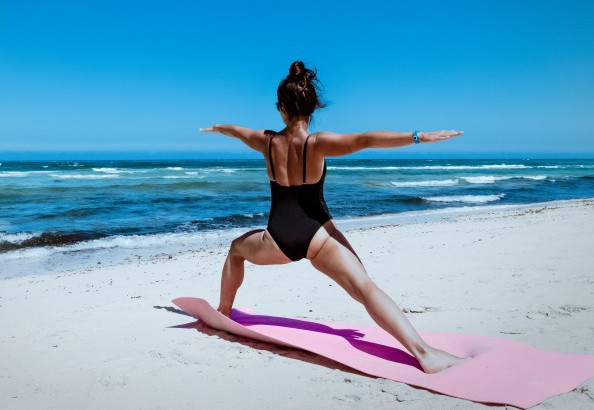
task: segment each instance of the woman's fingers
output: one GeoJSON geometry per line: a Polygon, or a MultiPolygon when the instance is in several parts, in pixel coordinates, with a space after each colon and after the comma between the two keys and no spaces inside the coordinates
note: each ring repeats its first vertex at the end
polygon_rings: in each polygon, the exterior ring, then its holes
{"type": "Polygon", "coordinates": [[[444,131],[440,132],[441,136],[440,134],[441,137],[449,138],[461,135],[464,133],[461,131],[451,130],[449,131],[444,131]]]}
{"type": "Polygon", "coordinates": [[[436,131],[424,133],[422,142],[435,142],[445,140],[457,136],[464,134],[462,131],[452,130],[447,131],[443,130],[439,130],[441,131],[436,131]]]}
{"type": "Polygon", "coordinates": [[[200,132],[214,132],[212,125],[211,127],[204,128],[200,128],[200,132]]]}

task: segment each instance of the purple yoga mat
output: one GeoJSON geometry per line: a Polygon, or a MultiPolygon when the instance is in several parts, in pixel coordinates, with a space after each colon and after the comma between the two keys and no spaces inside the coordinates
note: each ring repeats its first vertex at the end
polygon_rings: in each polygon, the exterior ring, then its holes
{"type": "Polygon", "coordinates": [[[302,349],[324,356],[367,374],[397,381],[452,396],[483,403],[507,404],[526,409],[542,402],[550,397],[570,391],[594,375],[594,356],[570,354],[541,350],[512,340],[470,334],[419,332],[423,339],[433,347],[447,351],[459,357],[472,356],[469,360],[434,374],[424,373],[417,361],[399,342],[381,328],[373,326],[263,315],[246,308],[232,310],[232,320],[219,313],[204,298],[182,297],[171,301],[183,310],[212,328],[261,341],[302,349]]]}

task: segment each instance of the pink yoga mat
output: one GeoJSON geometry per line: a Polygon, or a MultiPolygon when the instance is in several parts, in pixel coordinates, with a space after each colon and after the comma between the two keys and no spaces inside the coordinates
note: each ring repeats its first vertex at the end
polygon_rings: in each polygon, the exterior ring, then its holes
{"type": "Polygon", "coordinates": [[[434,374],[424,373],[417,361],[398,341],[380,327],[262,315],[247,308],[232,309],[232,320],[219,313],[203,298],[181,297],[172,301],[184,311],[213,328],[257,340],[306,350],[326,357],[370,375],[402,382],[452,396],[483,403],[509,404],[524,409],[534,406],[553,396],[570,391],[594,375],[594,356],[569,354],[540,350],[512,340],[468,334],[419,332],[424,340],[432,346],[461,357],[472,356],[469,360],[434,374]]]}

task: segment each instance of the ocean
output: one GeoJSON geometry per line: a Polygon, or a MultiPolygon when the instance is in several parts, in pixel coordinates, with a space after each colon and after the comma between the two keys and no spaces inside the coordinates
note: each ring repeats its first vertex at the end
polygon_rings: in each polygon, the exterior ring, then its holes
{"type": "MultiPolygon", "coordinates": [[[[266,227],[270,201],[270,193],[264,159],[256,160],[93,161],[60,161],[2,162],[0,166],[0,261],[47,255],[55,252],[154,246],[164,243],[196,246],[212,237],[224,241],[247,230],[266,227]]],[[[361,221],[399,215],[436,213],[491,205],[522,204],[565,199],[594,197],[594,160],[534,160],[444,160],[362,159],[327,158],[325,197],[331,214],[338,222],[361,221]]]]}

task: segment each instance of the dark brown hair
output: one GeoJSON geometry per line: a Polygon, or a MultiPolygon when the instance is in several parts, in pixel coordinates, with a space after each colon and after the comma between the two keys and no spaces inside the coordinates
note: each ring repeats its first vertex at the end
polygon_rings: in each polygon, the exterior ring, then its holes
{"type": "Polygon", "coordinates": [[[306,67],[302,61],[294,61],[289,68],[289,74],[280,83],[277,90],[277,110],[283,107],[289,118],[300,116],[305,116],[310,120],[313,113],[316,109],[328,106],[319,99],[320,89],[321,86],[317,77],[317,72],[306,67]]]}

